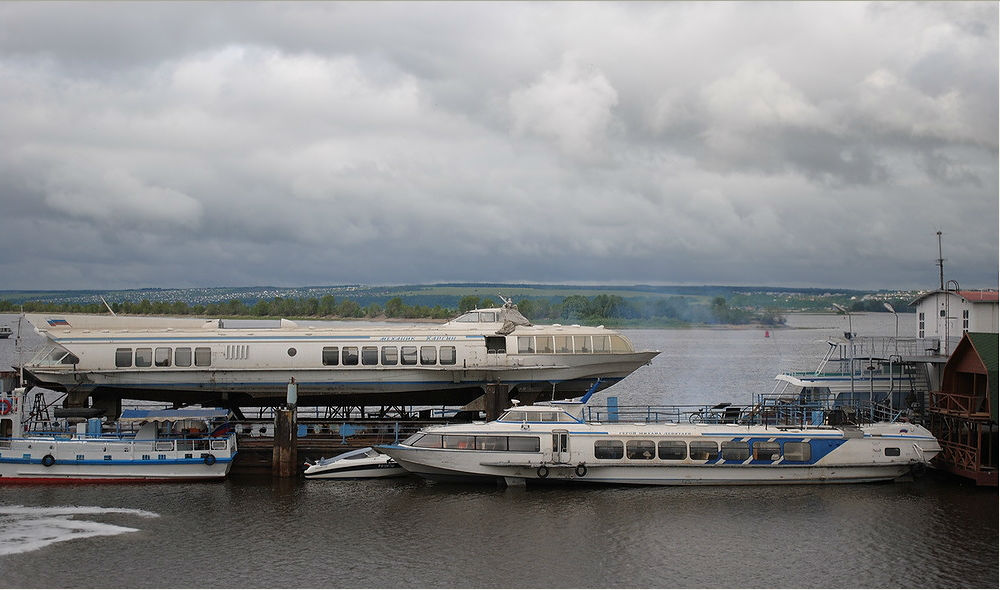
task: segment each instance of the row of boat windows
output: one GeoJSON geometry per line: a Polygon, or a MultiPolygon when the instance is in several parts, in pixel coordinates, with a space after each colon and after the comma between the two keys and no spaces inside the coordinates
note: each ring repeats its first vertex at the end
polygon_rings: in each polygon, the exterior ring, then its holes
{"type": "Polygon", "coordinates": [[[455,365],[457,357],[455,346],[381,346],[348,346],[340,347],[333,346],[322,348],[322,364],[326,366],[345,365],[358,365],[360,360],[360,365],[382,365],[391,366],[399,364],[404,365],[424,365],[455,365]]]}
{"type": "MultiPolygon", "coordinates": [[[[327,366],[344,365],[395,365],[399,364],[406,365],[455,365],[457,357],[456,347],[452,346],[382,346],[347,346],[343,347],[324,347],[322,351],[322,363],[327,366]]],[[[179,347],[175,349],[168,347],[152,348],[117,348],[115,356],[115,366],[120,368],[137,367],[184,367],[195,366],[211,366],[211,349],[207,347],[179,347]]],[[[249,355],[248,345],[229,345],[224,352],[225,359],[247,359],[249,355]]],[[[288,348],[288,356],[295,356],[298,352],[293,348],[288,348]]]]}
{"type": "Polygon", "coordinates": [[[133,348],[117,348],[115,356],[115,366],[125,368],[134,366],[139,367],[148,367],[152,366],[163,367],[177,366],[182,367],[192,366],[192,359],[195,366],[211,366],[211,349],[207,347],[197,347],[193,349],[189,347],[179,347],[175,349],[168,347],[158,347],[156,348],[136,348],[133,355],[133,348]]]}
{"type": "Polygon", "coordinates": [[[532,452],[538,452],[540,448],[540,441],[538,436],[484,436],[424,434],[418,433],[405,440],[402,444],[415,447],[426,448],[461,449],[495,451],[532,452]]]}
{"type": "Polygon", "coordinates": [[[654,441],[650,440],[597,440],[594,444],[594,454],[596,459],[618,459],[627,458],[633,460],[684,460],[688,458],[695,460],[717,460],[720,456],[727,461],[742,461],[752,457],[756,460],[776,461],[783,455],[786,461],[808,462],[811,458],[811,448],[809,442],[800,442],[786,441],[782,443],[776,442],[758,441],[751,443],[736,441],[723,441],[720,445],[713,441],[694,441],[690,442],[671,440],[654,441]]]}
{"type": "Polygon", "coordinates": [[[632,348],[623,337],[616,335],[573,336],[565,335],[555,336],[517,336],[518,354],[575,353],[616,353],[633,352],[632,348]]]}
{"type": "MultiPolygon", "coordinates": [[[[757,441],[750,443],[738,441],[723,441],[720,445],[713,441],[693,441],[689,443],[673,440],[664,440],[656,442],[649,440],[597,440],[594,444],[595,459],[620,459],[624,457],[633,460],[682,460],[686,459],[712,461],[721,458],[726,461],[744,461],[748,459],[768,461],[776,461],[783,458],[787,462],[809,462],[811,458],[811,446],[810,442],[784,441],[757,441]]],[[[884,451],[885,456],[900,456],[901,450],[897,447],[887,447],[884,451]]]]}
{"type": "MultiPolygon", "coordinates": [[[[757,441],[751,443],[736,441],[724,441],[720,444],[713,441],[693,441],[689,443],[675,440],[626,440],[595,440],[594,445],[594,459],[667,460],[686,460],[716,461],[721,457],[724,461],[744,461],[751,458],[755,460],[776,461],[783,458],[787,462],[808,462],[812,459],[810,442],[786,441],[781,442],[757,441]]],[[[527,436],[483,436],[423,434],[417,433],[402,444],[422,448],[431,448],[521,452],[540,452],[539,438],[527,436]]],[[[887,447],[884,451],[885,456],[900,456],[899,447],[887,447]]],[[[554,438],[554,452],[558,444],[554,438]]]]}

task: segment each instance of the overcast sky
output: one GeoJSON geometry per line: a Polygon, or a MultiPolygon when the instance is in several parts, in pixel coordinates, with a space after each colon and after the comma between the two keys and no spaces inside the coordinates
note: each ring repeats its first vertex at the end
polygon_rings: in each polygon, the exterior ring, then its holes
{"type": "Polygon", "coordinates": [[[936,288],[937,230],[943,231],[946,276],[965,288],[998,286],[998,3],[951,3],[359,3],[0,3],[0,9],[0,289],[33,289],[426,283],[452,281],[709,284],[881,288],[936,288]]]}

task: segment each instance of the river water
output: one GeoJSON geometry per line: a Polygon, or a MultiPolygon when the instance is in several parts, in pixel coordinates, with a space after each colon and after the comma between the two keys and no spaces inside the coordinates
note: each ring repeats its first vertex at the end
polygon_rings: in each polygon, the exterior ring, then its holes
{"type": "MultiPolygon", "coordinates": [[[[998,498],[996,489],[981,489],[933,474],[909,483],[803,486],[638,488],[618,487],[498,489],[494,487],[432,483],[416,479],[342,482],[239,477],[221,483],[120,485],[0,486],[0,587],[553,587],[826,587],[998,587],[998,498]]],[[[844,316],[792,315],[786,329],[746,329],[626,330],[637,347],[663,350],[653,363],[596,397],[618,396],[620,404],[750,402],[752,393],[770,391],[774,374],[787,369],[813,369],[827,348],[826,340],[848,329],[844,316]]],[[[896,319],[890,314],[855,314],[852,329],[860,335],[894,335],[896,319]]],[[[913,316],[899,315],[899,335],[913,335],[913,316]]],[[[0,342],[0,359],[15,357],[12,339],[0,342]]],[[[0,316],[0,324],[16,325],[16,316],[0,316]]]]}

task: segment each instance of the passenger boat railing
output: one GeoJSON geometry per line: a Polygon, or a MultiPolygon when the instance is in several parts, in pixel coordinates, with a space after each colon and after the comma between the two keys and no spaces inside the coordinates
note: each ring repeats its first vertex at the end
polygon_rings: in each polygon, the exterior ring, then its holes
{"type": "Polygon", "coordinates": [[[833,403],[830,399],[820,399],[803,402],[769,394],[758,394],[756,402],[750,405],[723,403],[712,405],[644,406],[609,406],[591,405],[586,408],[585,418],[589,422],[624,423],[675,423],[763,425],[813,427],[901,421],[904,410],[893,408],[888,404],[859,399],[833,403]]]}

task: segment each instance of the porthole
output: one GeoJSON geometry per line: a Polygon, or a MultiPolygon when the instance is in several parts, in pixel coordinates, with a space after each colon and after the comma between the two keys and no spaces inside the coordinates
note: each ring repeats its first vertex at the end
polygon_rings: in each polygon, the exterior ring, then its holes
{"type": "Polygon", "coordinates": [[[297,354],[297,350],[293,347],[292,348],[288,348],[287,353],[289,357],[293,357],[297,354]]]}

